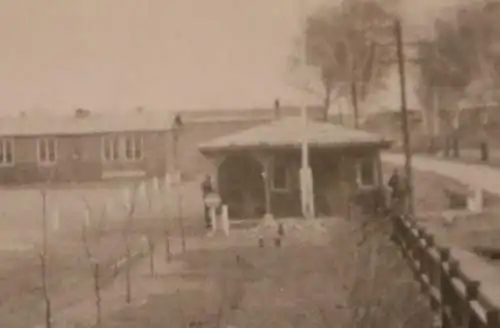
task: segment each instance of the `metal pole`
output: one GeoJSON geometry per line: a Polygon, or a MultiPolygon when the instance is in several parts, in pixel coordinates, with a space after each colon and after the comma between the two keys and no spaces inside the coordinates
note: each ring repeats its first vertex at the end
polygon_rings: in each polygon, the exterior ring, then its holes
{"type": "Polygon", "coordinates": [[[405,65],[405,61],[403,47],[403,41],[402,28],[400,20],[396,18],[394,29],[395,27],[395,35],[397,47],[398,68],[399,68],[401,107],[401,123],[405,161],[405,168],[407,199],[406,209],[408,214],[412,215],[414,212],[413,187],[411,162],[412,156],[410,145],[410,137],[408,125],[408,119],[406,97],[406,86],[405,65]]]}

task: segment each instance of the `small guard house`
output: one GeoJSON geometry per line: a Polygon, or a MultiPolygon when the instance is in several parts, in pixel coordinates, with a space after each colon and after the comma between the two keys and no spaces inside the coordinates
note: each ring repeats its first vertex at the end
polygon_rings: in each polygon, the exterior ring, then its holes
{"type": "Polygon", "coordinates": [[[383,137],[360,130],[351,129],[326,122],[309,120],[305,124],[301,117],[288,117],[215,139],[198,145],[200,152],[210,160],[213,165],[214,182],[224,204],[228,205],[230,219],[260,218],[267,214],[277,217],[302,217],[300,182],[299,174],[301,166],[301,148],[304,128],[306,124],[309,162],[312,173],[315,216],[333,216],[345,213],[347,197],[368,195],[378,190],[383,183],[380,150],[389,147],[391,143],[383,137]]]}

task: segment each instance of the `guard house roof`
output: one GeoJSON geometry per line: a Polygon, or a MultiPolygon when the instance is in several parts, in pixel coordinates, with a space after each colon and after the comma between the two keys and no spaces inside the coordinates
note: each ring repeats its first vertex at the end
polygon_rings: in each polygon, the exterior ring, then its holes
{"type": "MultiPolygon", "coordinates": [[[[301,117],[290,117],[257,126],[237,133],[214,139],[198,146],[201,152],[209,152],[225,150],[235,150],[265,148],[299,148],[302,140],[302,131],[304,123],[301,117]]],[[[391,142],[381,136],[360,130],[352,129],[326,122],[308,120],[307,124],[308,138],[308,146],[315,148],[342,148],[356,146],[373,146],[383,148],[389,147],[391,142]]]]}

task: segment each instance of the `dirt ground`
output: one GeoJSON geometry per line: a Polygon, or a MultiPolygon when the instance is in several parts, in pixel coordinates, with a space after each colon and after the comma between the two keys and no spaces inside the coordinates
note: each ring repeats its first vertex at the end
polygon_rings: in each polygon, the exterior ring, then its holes
{"type": "MultiPolygon", "coordinates": [[[[281,248],[273,247],[273,239],[267,239],[265,249],[257,247],[257,236],[262,233],[251,229],[235,231],[230,238],[202,237],[201,199],[196,182],[184,185],[181,200],[173,193],[162,196],[168,203],[167,210],[155,219],[147,215],[147,206],[144,202],[135,228],[142,233],[154,231],[158,239],[156,258],[158,274],[150,278],[147,258],[138,262],[134,269],[134,301],[128,306],[124,301],[123,272],[103,289],[103,327],[164,327],[166,322],[172,327],[184,327],[192,321],[205,323],[202,328],[221,320],[236,327],[332,327],[341,322],[352,328],[352,314],[362,308],[363,315],[357,313],[357,320],[366,319],[383,322],[386,327],[397,327],[405,317],[413,315],[414,309],[418,309],[422,318],[427,318],[427,301],[420,299],[418,289],[412,282],[412,276],[394,248],[386,244],[380,254],[366,253],[366,249],[379,249],[379,247],[365,247],[362,255],[353,244],[352,225],[337,224],[340,219],[334,219],[324,228],[290,225],[281,248]],[[169,227],[179,253],[179,221],[175,219],[178,202],[181,201],[188,246],[188,253],[174,256],[173,263],[165,264],[163,237],[165,227],[169,227]],[[369,296],[384,295],[383,299],[393,303],[384,305],[387,309],[377,308],[376,314],[368,311],[364,299],[371,301],[369,296]],[[372,266],[358,267],[365,262],[372,266]],[[417,300],[413,302],[401,301],[407,299],[417,300]]],[[[79,233],[82,209],[81,190],[55,190],[50,199],[57,199],[61,222],[59,232],[52,232],[51,248],[59,251],[52,254],[52,289],[57,327],[89,327],[95,315],[91,276],[79,233]]],[[[41,298],[38,248],[7,247],[3,244],[0,292],[4,295],[11,295],[0,302],[0,324],[7,327],[35,327],[43,322],[43,305],[41,298]]],[[[19,204],[20,196],[27,208],[17,212],[31,215],[10,215],[3,223],[15,237],[16,242],[32,238],[28,244],[39,246],[40,222],[39,191],[1,190],[8,194],[1,201],[19,204]],[[32,230],[34,237],[25,232],[32,230]]],[[[113,219],[107,220],[107,236],[94,244],[94,250],[104,264],[115,262],[124,256],[124,242],[119,228],[123,225],[124,214],[115,209],[113,219]]],[[[447,197],[441,189],[443,183],[459,188],[449,181],[427,174],[416,178],[418,206],[427,211],[439,211],[447,207],[447,197]]],[[[95,213],[100,213],[107,199],[123,199],[121,189],[98,191],[94,189],[86,190],[95,213]]],[[[145,248],[138,235],[135,248],[145,248]]],[[[13,214],[16,207],[10,205],[9,210],[13,214]]]]}
{"type": "MultiPolygon", "coordinates": [[[[419,299],[418,289],[412,282],[412,276],[394,249],[374,255],[378,258],[385,257],[384,264],[374,269],[375,275],[368,277],[369,273],[355,266],[369,264],[365,260],[353,261],[352,244],[352,225],[341,219],[330,218],[321,222],[321,226],[304,226],[298,221],[287,226],[283,244],[279,248],[274,246],[271,239],[267,239],[265,247],[259,248],[254,230],[235,232],[232,248],[225,246],[191,251],[177,258],[182,264],[180,269],[160,279],[167,292],[150,295],[145,302],[133,308],[126,308],[107,317],[102,327],[106,328],[147,327],[164,327],[166,323],[171,327],[353,327],[354,308],[365,312],[365,316],[355,317],[375,322],[385,316],[386,327],[396,327],[415,313],[416,308],[420,309],[418,327],[429,318],[425,303],[419,299]],[[371,298],[377,297],[378,310],[366,315],[371,298]],[[366,303],[361,304],[356,297],[360,291],[364,292],[366,303]],[[389,282],[385,274],[390,270],[398,275],[389,282]],[[417,301],[401,302],[401,298],[409,298],[417,301]],[[404,304],[403,309],[395,304],[404,304]]],[[[364,323],[355,327],[370,327],[364,323]]]]}
{"type": "MultiPolygon", "coordinates": [[[[82,301],[92,290],[92,274],[82,237],[82,226],[85,219],[84,213],[86,208],[90,209],[88,235],[92,258],[99,262],[102,276],[111,277],[114,273],[116,263],[122,263],[126,253],[123,232],[124,227],[131,227],[131,244],[132,252],[136,253],[147,248],[144,238],[148,235],[157,240],[164,239],[164,232],[167,227],[172,237],[179,235],[179,221],[175,219],[179,200],[172,190],[165,193],[139,198],[134,202],[135,212],[133,226],[127,223],[128,212],[124,204],[124,184],[72,186],[56,187],[46,190],[47,198],[46,204],[48,227],[48,253],[49,287],[55,312],[72,304],[82,301]],[[160,207],[163,202],[166,206],[160,207]]],[[[2,188],[0,192],[0,206],[2,210],[0,224],[0,295],[0,326],[13,327],[33,327],[43,322],[44,308],[42,298],[40,259],[39,253],[42,249],[42,194],[38,188],[2,188]]],[[[183,187],[183,194],[181,198],[186,235],[195,235],[200,228],[201,198],[197,193],[197,184],[192,183],[183,187]]]]}

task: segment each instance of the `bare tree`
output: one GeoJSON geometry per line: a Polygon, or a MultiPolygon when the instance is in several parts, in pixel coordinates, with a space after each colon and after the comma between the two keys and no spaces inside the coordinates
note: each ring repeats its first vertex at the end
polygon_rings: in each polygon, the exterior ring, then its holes
{"type": "Polygon", "coordinates": [[[45,324],[46,328],[51,328],[52,324],[52,313],[49,286],[48,270],[49,246],[49,228],[48,207],[47,200],[49,187],[56,173],[55,169],[52,169],[49,173],[48,178],[42,187],[40,192],[42,203],[42,249],[40,253],[40,266],[42,282],[42,289],[45,306],[45,324]]]}
{"type": "Polygon", "coordinates": [[[96,316],[96,324],[97,326],[101,324],[102,318],[102,309],[101,305],[102,301],[101,295],[100,278],[100,266],[98,261],[93,262],[93,267],[94,289],[95,296],[96,316]]]}
{"type": "MultiPolygon", "coordinates": [[[[497,90],[500,82],[500,50],[496,41],[500,35],[496,22],[496,18],[500,8],[494,1],[487,0],[482,2],[471,2],[460,7],[452,18],[448,17],[440,19],[435,22],[434,35],[430,41],[422,42],[419,47],[421,61],[420,70],[421,74],[420,97],[426,108],[438,107],[434,119],[444,126],[446,132],[445,153],[453,149],[453,155],[459,157],[459,144],[461,136],[467,127],[461,117],[461,101],[470,99],[469,91],[472,84],[478,80],[489,81],[489,87],[481,89],[482,93],[497,90]]],[[[477,105],[482,106],[486,105],[483,98],[477,105]]],[[[492,97],[498,102],[498,94],[492,97]]],[[[480,126],[481,130],[486,127],[480,126]]]]}
{"type": "Polygon", "coordinates": [[[290,69],[295,70],[298,66],[307,64],[318,69],[319,74],[318,79],[321,83],[323,89],[321,93],[323,98],[323,119],[327,120],[328,113],[333,97],[339,97],[350,96],[353,109],[354,125],[358,126],[359,118],[358,102],[363,100],[368,94],[369,90],[380,87],[388,67],[387,65],[380,65],[382,59],[386,57],[389,50],[385,47],[377,47],[381,39],[385,39],[390,32],[385,26],[393,18],[384,5],[373,1],[345,1],[339,6],[332,6],[326,9],[322,8],[307,19],[305,30],[305,43],[301,45],[305,50],[306,59],[295,54],[290,64],[290,69]]]}
{"type": "Polygon", "coordinates": [[[147,236],[149,259],[150,272],[151,276],[155,277],[155,242],[152,233],[149,233],[147,236]]]}
{"type": "Polygon", "coordinates": [[[102,310],[101,305],[102,301],[101,296],[101,288],[100,284],[101,274],[100,270],[99,261],[93,254],[89,241],[88,232],[89,227],[88,222],[83,222],[82,227],[82,243],[84,248],[85,254],[89,263],[90,271],[93,279],[96,311],[96,325],[99,325],[101,323],[102,315],[102,310]]]}
{"type": "Polygon", "coordinates": [[[350,222],[351,231],[335,241],[344,246],[341,250],[335,251],[332,263],[332,276],[342,282],[342,300],[333,305],[329,304],[317,304],[317,309],[325,327],[358,327],[362,328],[383,327],[429,327],[432,316],[424,297],[418,297],[420,293],[418,286],[413,279],[413,275],[404,260],[398,253],[397,246],[390,242],[391,224],[388,219],[376,218],[367,218],[350,222]]]}
{"type": "Polygon", "coordinates": [[[132,259],[132,248],[131,241],[133,230],[134,221],[137,197],[138,185],[134,185],[130,193],[131,194],[127,193],[127,199],[125,199],[127,211],[127,215],[125,221],[125,225],[123,229],[123,237],[125,248],[126,263],[125,266],[125,292],[126,302],[130,303],[132,299],[132,285],[131,281],[132,259]]]}

